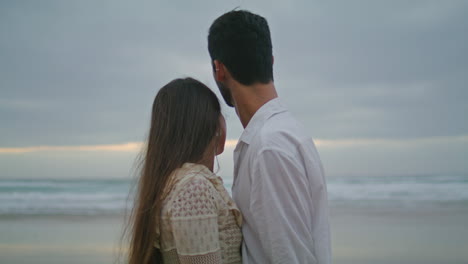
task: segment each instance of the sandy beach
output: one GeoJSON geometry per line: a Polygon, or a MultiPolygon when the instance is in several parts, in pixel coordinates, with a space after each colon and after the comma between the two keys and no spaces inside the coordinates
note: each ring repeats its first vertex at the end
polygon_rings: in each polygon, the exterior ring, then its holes
{"type": "MultiPolygon", "coordinates": [[[[391,264],[398,263],[417,264],[421,263],[430,264],[457,264],[468,263],[468,228],[466,224],[468,217],[468,206],[441,206],[421,209],[409,208],[378,209],[374,208],[359,207],[331,206],[331,217],[334,264],[369,264],[374,263],[391,264]]],[[[0,263],[10,264],[29,263],[45,264],[74,263],[91,263],[96,264],[115,263],[122,224],[122,216],[1,216],[0,224],[0,263]]]]}
{"type": "Polygon", "coordinates": [[[123,220],[122,216],[7,216],[1,216],[0,222],[0,263],[10,264],[23,263],[48,263],[52,264],[67,263],[71,264],[86,263],[100,264],[101,263],[113,263],[117,260],[119,243],[123,220]]]}
{"type": "Polygon", "coordinates": [[[419,209],[415,208],[398,209],[340,208],[332,207],[331,214],[333,254],[335,264],[369,264],[373,263],[384,264],[394,264],[398,263],[413,264],[420,263],[431,264],[468,263],[468,229],[466,224],[468,219],[468,208],[452,207],[443,207],[419,209]]]}

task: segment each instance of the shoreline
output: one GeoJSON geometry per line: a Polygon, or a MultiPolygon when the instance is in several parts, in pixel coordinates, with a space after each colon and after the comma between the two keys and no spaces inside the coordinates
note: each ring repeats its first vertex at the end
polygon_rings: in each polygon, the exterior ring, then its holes
{"type": "MultiPolygon", "coordinates": [[[[396,263],[415,264],[458,264],[465,263],[468,258],[468,229],[465,224],[468,217],[468,206],[443,206],[415,208],[379,208],[341,205],[330,206],[330,219],[332,238],[333,264],[392,264],[396,263]]],[[[0,215],[0,263],[18,264],[22,263],[55,264],[67,263],[71,264],[86,263],[94,264],[115,263],[118,259],[125,214],[105,214],[96,215],[0,215]]]]}

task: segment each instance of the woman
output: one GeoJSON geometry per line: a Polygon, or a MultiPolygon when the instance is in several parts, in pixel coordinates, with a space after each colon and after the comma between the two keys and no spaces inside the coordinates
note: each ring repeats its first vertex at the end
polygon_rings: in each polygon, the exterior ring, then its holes
{"type": "Polygon", "coordinates": [[[239,211],[223,186],[222,180],[213,173],[214,157],[223,152],[226,136],[225,122],[220,110],[220,105],[216,96],[210,89],[200,82],[190,78],[173,80],[160,89],[153,103],[151,123],[135,204],[130,220],[131,230],[131,238],[129,252],[129,264],[162,263],[241,263],[240,249],[242,237],[240,227],[242,219],[239,211]]]}

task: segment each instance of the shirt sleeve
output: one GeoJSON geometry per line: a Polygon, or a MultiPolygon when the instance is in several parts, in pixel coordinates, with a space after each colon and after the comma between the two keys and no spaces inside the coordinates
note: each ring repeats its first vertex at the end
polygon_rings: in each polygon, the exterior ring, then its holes
{"type": "Polygon", "coordinates": [[[217,207],[213,195],[213,188],[206,179],[194,177],[184,184],[182,189],[175,198],[171,208],[171,222],[174,238],[175,245],[180,263],[221,263],[221,255],[218,228],[218,220],[217,207]]]}
{"type": "Polygon", "coordinates": [[[278,149],[270,149],[261,151],[254,163],[253,168],[250,209],[254,217],[253,229],[259,237],[262,249],[269,263],[318,263],[314,254],[314,243],[311,232],[310,214],[311,204],[307,179],[304,169],[300,164],[298,160],[278,149]]]}

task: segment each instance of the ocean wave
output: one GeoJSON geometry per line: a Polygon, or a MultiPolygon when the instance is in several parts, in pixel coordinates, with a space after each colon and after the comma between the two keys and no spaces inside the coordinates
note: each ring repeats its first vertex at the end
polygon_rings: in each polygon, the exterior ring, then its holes
{"type": "MultiPolygon", "coordinates": [[[[86,180],[82,181],[76,180],[72,181],[60,180],[0,180],[0,215],[17,214],[31,215],[40,214],[92,215],[97,214],[112,214],[121,213],[132,204],[132,198],[129,194],[131,182],[127,180],[86,180]]],[[[450,176],[374,177],[328,177],[327,182],[329,199],[331,203],[345,203],[349,205],[388,204],[425,205],[440,202],[468,202],[468,176],[448,175],[450,176]]],[[[230,191],[232,184],[232,179],[228,178],[224,180],[226,188],[230,191]]]]}
{"type": "Polygon", "coordinates": [[[357,178],[345,177],[335,177],[328,180],[328,187],[329,199],[332,201],[412,201],[416,202],[433,201],[468,201],[468,177],[464,176],[434,176],[392,177],[361,177],[357,178]]]}

